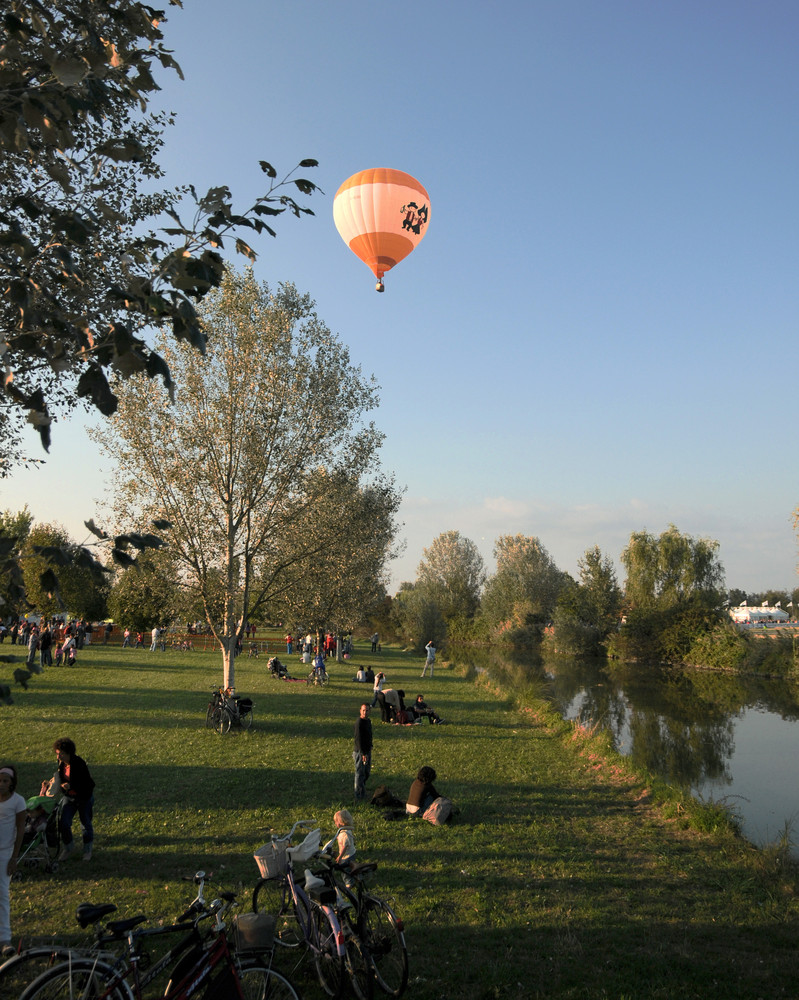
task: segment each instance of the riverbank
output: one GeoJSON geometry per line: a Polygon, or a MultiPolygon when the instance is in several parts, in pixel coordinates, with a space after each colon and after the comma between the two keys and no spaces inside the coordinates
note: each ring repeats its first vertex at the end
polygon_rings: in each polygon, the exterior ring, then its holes
{"type": "MultiPolygon", "coordinates": [[[[410,997],[416,1000],[553,997],[718,998],[795,997],[799,983],[793,959],[799,930],[798,881],[778,852],[759,852],[735,835],[722,812],[703,809],[656,786],[610,751],[603,737],[566,724],[540,700],[522,669],[500,680],[456,665],[436,666],[435,678],[419,679],[420,661],[387,648],[375,656],[359,645],[351,662],[332,666],[333,682],[323,690],[271,680],[261,659],[237,662],[238,688],[255,699],[255,727],[220,738],[203,727],[208,688],[221,671],[218,654],[90,649],[74,669],[48,670],[3,713],[3,755],[19,763],[25,795],[53,768],[49,747],[58,735],[72,735],[97,780],[96,849],[91,865],[68,861],[55,876],[32,875],[12,886],[12,924],[15,934],[35,936],[72,930],[76,902],[114,900],[123,917],[142,911],[154,920],[174,917],[191,895],[178,876],[202,867],[247,899],[257,874],[250,854],[266,839],[265,827],[285,832],[295,819],[315,816],[327,834],[335,808],[352,806],[352,731],[364,689],[350,680],[359,665],[370,663],[386,671],[390,684],[413,696],[420,691],[447,721],[443,726],[395,727],[375,723],[373,787],[384,783],[402,797],[421,763],[437,770],[437,784],[461,809],[455,823],[443,829],[412,821],[389,822],[370,805],[354,809],[359,856],[379,863],[374,891],[392,896],[405,924],[411,963],[410,997]]],[[[298,973],[308,1000],[319,994],[302,968],[298,973]]]]}

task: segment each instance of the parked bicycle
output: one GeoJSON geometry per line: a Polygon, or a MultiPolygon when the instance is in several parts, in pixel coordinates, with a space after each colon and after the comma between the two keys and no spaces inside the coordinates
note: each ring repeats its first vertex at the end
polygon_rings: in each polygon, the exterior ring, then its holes
{"type": "Polygon", "coordinates": [[[68,958],[43,973],[23,991],[19,1000],[141,1000],[148,985],[172,966],[161,1000],[189,1000],[202,985],[203,993],[238,1000],[299,1000],[299,995],[289,980],[271,967],[274,924],[266,919],[255,930],[250,919],[247,932],[240,934],[234,918],[232,947],[228,939],[224,917],[235,902],[235,894],[224,892],[209,905],[202,894],[206,874],[198,872],[195,879],[199,886],[198,897],[173,925],[142,928],[143,915],[107,924],[107,941],[125,941],[125,951],[114,961],[113,956],[70,953],[68,958]],[[151,961],[144,945],[161,936],[183,931],[185,936],[156,961],[151,961]],[[200,924],[213,918],[213,925],[203,933],[200,924]],[[241,948],[235,945],[241,938],[241,948]]]}
{"type": "Polygon", "coordinates": [[[405,991],[408,981],[408,960],[403,923],[395,914],[389,903],[366,890],[365,881],[379,867],[374,862],[343,865],[327,860],[329,882],[337,891],[337,911],[345,931],[357,936],[370,957],[377,985],[388,996],[399,998],[405,991]]]}
{"type": "Polygon", "coordinates": [[[68,947],[54,942],[48,945],[38,945],[25,948],[0,965],[0,997],[16,998],[21,995],[25,987],[41,974],[56,964],[76,956],[98,955],[109,961],[115,961],[117,957],[114,949],[122,946],[122,938],[112,933],[111,927],[119,927],[122,922],[102,926],[101,920],[118,909],[114,904],[93,905],[89,903],[82,903],[77,906],[76,918],[79,925],[83,930],[93,927],[93,939],[86,941],[85,945],[68,947]]]}
{"type": "Polygon", "coordinates": [[[329,676],[327,672],[323,658],[317,657],[314,661],[312,669],[305,680],[308,685],[321,686],[327,685],[329,681],[329,676]]]}
{"type": "Polygon", "coordinates": [[[233,725],[239,726],[243,729],[247,730],[252,726],[254,719],[252,699],[235,695],[232,690],[215,686],[211,688],[212,695],[207,708],[206,719],[206,726],[211,727],[218,733],[223,734],[227,733],[233,725]]]}
{"type": "Polygon", "coordinates": [[[369,957],[357,938],[345,939],[335,908],[337,892],[307,872],[302,885],[296,875],[294,868],[308,862],[318,854],[321,842],[320,829],[313,829],[296,848],[290,844],[296,830],[313,826],[315,821],[298,821],[284,837],[272,836],[270,843],[259,849],[254,856],[263,877],[256,885],[253,895],[253,912],[272,914],[276,918],[275,943],[291,949],[303,945],[312,954],[320,984],[328,997],[341,998],[349,981],[358,1000],[371,1000],[373,976],[369,957]]]}

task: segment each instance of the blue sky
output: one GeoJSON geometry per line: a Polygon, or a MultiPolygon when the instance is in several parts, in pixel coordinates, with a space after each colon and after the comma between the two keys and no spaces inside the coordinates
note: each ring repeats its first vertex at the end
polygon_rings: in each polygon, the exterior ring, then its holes
{"type": "MultiPolygon", "coordinates": [[[[485,3],[438,0],[392,4],[313,0],[185,0],[185,8],[170,10],[166,34],[187,79],[162,74],[163,106],[178,115],[162,158],[170,183],[229,184],[241,208],[265,189],[258,159],[287,170],[304,156],[321,163],[309,176],[326,192],[311,199],[315,218],[279,220],[277,240],[259,239],[256,275],[273,283],[289,279],[315,299],[320,317],[349,345],[354,359],[381,384],[381,406],[373,418],[387,436],[382,461],[407,491],[401,514],[406,551],[393,565],[393,583],[413,578],[424,548],[441,532],[455,528],[478,544],[490,568],[494,539],[507,532],[538,536],[561,568],[576,575],[579,556],[595,543],[616,560],[634,530],[662,531],[670,522],[686,533],[718,539],[728,585],[752,591],[796,585],[797,548],[790,513],[799,503],[794,446],[797,308],[799,6],[792,0],[671,2],[572,0],[485,3]],[[420,179],[430,194],[430,226],[419,248],[386,277],[386,293],[377,295],[372,274],[345,246],[332,223],[332,199],[341,181],[362,168],[402,169],[420,179]]],[[[59,520],[76,536],[104,493],[102,464],[77,420],[56,428],[48,467],[0,481],[0,507],[16,509],[26,502],[39,520],[59,520]]]]}

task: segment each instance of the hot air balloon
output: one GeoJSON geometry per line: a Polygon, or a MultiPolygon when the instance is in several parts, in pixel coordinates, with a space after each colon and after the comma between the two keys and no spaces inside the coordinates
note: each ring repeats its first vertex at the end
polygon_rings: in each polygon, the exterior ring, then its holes
{"type": "Polygon", "coordinates": [[[429,197],[424,187],[410,175],[401,171],[387,168],[376,168],[358,172],[343,183],[337,192],[333,204],[334,221],[339,232],[346,244],[374,273],[377,279],[376,291],[384,292],[383,275],[408,255],[424,237],[429,220],[430,206],[429,197]]]}

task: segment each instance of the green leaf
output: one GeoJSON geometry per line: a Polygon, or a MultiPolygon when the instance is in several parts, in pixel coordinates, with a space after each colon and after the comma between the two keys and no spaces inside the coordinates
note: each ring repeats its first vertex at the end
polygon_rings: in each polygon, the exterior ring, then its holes
{"type": "Polygon", "coordinates": [[[55,59],[51,65],[51,69],[60,84],[66,87],[70,87],[82,81],[88,71],[88,66],[85,61],[76,57],[64,56],[60,56],[55,59]]]}

